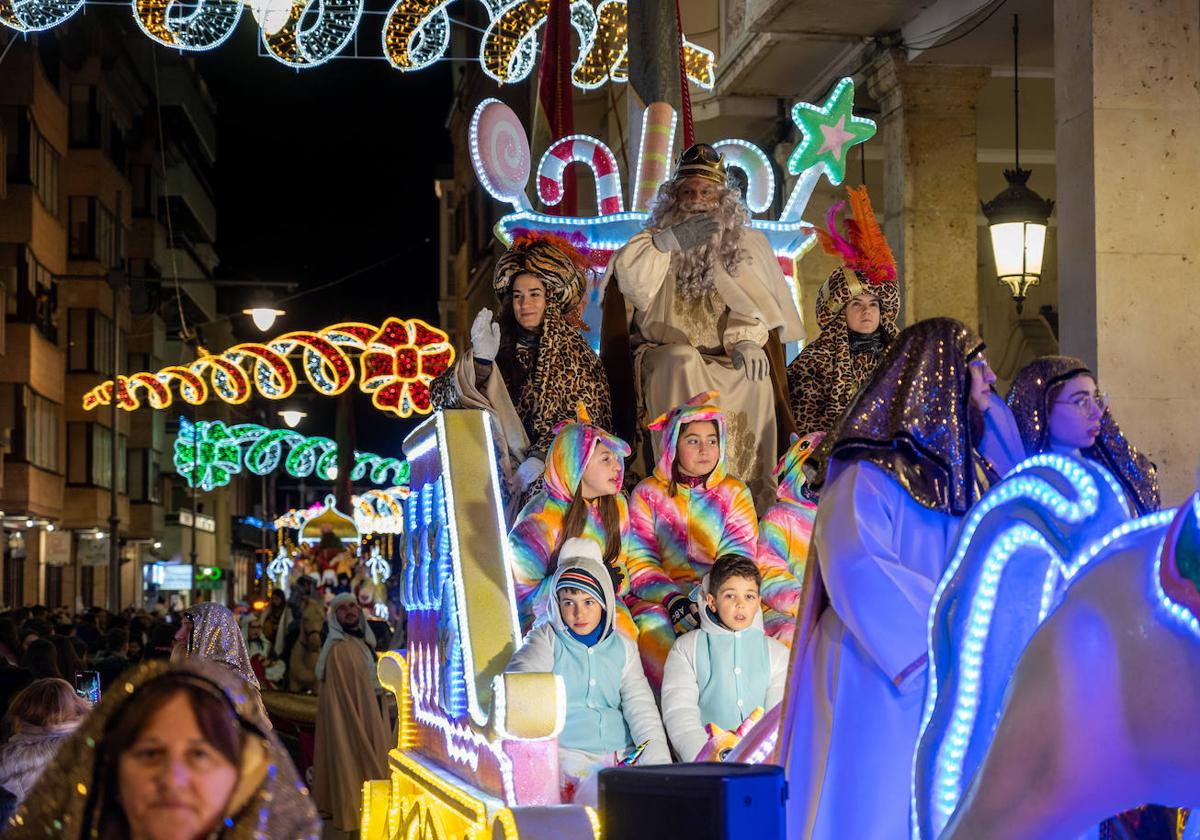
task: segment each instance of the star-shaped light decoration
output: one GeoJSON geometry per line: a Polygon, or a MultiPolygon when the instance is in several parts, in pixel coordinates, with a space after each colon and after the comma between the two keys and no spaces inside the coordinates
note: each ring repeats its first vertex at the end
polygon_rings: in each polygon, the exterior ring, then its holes
{"type": "Polygon", "coordinates": [[[839,185],[844,178],[847,155],[852,147],[869,139],[876,133],[876,125],[872,120],[853,116],[854,86],[852,78],[846,77],[839,82],[821,106],[800,102],[793,107],[792,118],[804,136],[788,160],[788,169],[791,174],[797,175],[817,164],[823,164],[828,179],[832,185],[839,185]]]}

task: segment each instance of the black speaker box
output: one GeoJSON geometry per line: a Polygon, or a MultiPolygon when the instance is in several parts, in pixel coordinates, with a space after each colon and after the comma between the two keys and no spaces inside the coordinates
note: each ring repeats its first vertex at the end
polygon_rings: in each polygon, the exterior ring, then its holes
{"type": "Polygon", "coordinates": [[[644,840],[651,837],[693,840],[785,840],[785,804],[787,792],[783,769],[774,765],[693,763],[604,769],[599,776],[599,800],[601,820],[605,840],[644,840]]]}

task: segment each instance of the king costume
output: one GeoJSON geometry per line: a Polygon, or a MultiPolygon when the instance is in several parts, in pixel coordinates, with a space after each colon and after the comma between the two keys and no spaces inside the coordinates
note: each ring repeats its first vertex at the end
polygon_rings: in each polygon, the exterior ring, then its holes
{"type": "MultiPolygon", "coordinates": [[[[804,329],[791,291],[767,238],[750,226],[748,214],[736,194],[727,187],[723,157],[702,144],[685,151],[673,179],[661,187],[650,224],[613,255],[605,282],[610,290],[614,281],[622,296],[634,368],[633,386],[640,396],[638,428],[699,392],[718,391],[729,424],[728,471],[747,482],[760,505],[770,504],[774,494],[772,471],[777,458],[779,431],[776,415],[777,395],[785,407],[782,344],[804,338],[804,329]],[[675,191],[681,182],[691,178],[705,179],[721,187],[721,206],[715,211],[725,219],[721,236],[689,250],[701,252],[705,269],[699,281],[681,282],[680,264],[696,254],[678,250],[664,250],[655,222],[676,211],[675,191]],[[735,365],[735,348],[746,341],[761,349],[771,361],[773,375],[756,381],[735,365]]],[[[606,299],[605,341],[609,341],[611,311],[606,299]]],[[[644,458],[647,466],[658,458],[659,446],[652,441],[653,457],[644,458]]],[[[783,421],[790,433],[790,417],[785,409],[783,421]]]]}

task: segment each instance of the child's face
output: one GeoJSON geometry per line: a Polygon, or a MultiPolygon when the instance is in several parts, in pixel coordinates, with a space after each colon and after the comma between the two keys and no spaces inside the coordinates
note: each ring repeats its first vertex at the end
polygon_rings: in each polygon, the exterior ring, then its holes
{"type": "Polygon", "coordinates": [[[594,631],[599,624],[602,613],[602,605],[591,595],[576,589],[565,589],[557,592],[557,599],[559,610],[565,625],[579,635],[586,635],[594,631]]]}
{"type": "Polygon", "coordinates": [[[720,452],[720,442],[716,423],[712,421],[697,421],[684,426],[677,447],[677,460],[682,471],[688,476],[699,477],[708,475],[717,465],[720,452]]]}
{"type": "Polygon", "coordinates": [[[618,456],[606,446],[597,445],[587,463],[581,481],[581,493],[584,499],[588,501],[601,497],[614,495],[620,490],[621,462],[618,456]]]}
{"type": "Polygon", "coordinates": [[[708,593],[706,599],[709,608],[716,612],[722,623],[731,630],[737,631],[750,627],[760,608],[758,584],[751,578],[733,576],[722,582],[716,594],[708,593]]]}

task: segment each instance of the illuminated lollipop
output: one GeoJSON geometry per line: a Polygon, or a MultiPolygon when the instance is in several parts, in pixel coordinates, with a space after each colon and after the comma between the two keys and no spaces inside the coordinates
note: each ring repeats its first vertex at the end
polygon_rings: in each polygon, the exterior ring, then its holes
{"type": "Polygon", "coordinates": [[[516,209],[527,209],[531,206],[525,190],[531,171],[531,154],[527,138],[519,118],[508,106],[492,97],[480,103],[473,116],[469,136],[473,165],[480,182],[495,199],[511,203],[516,209]]]}

